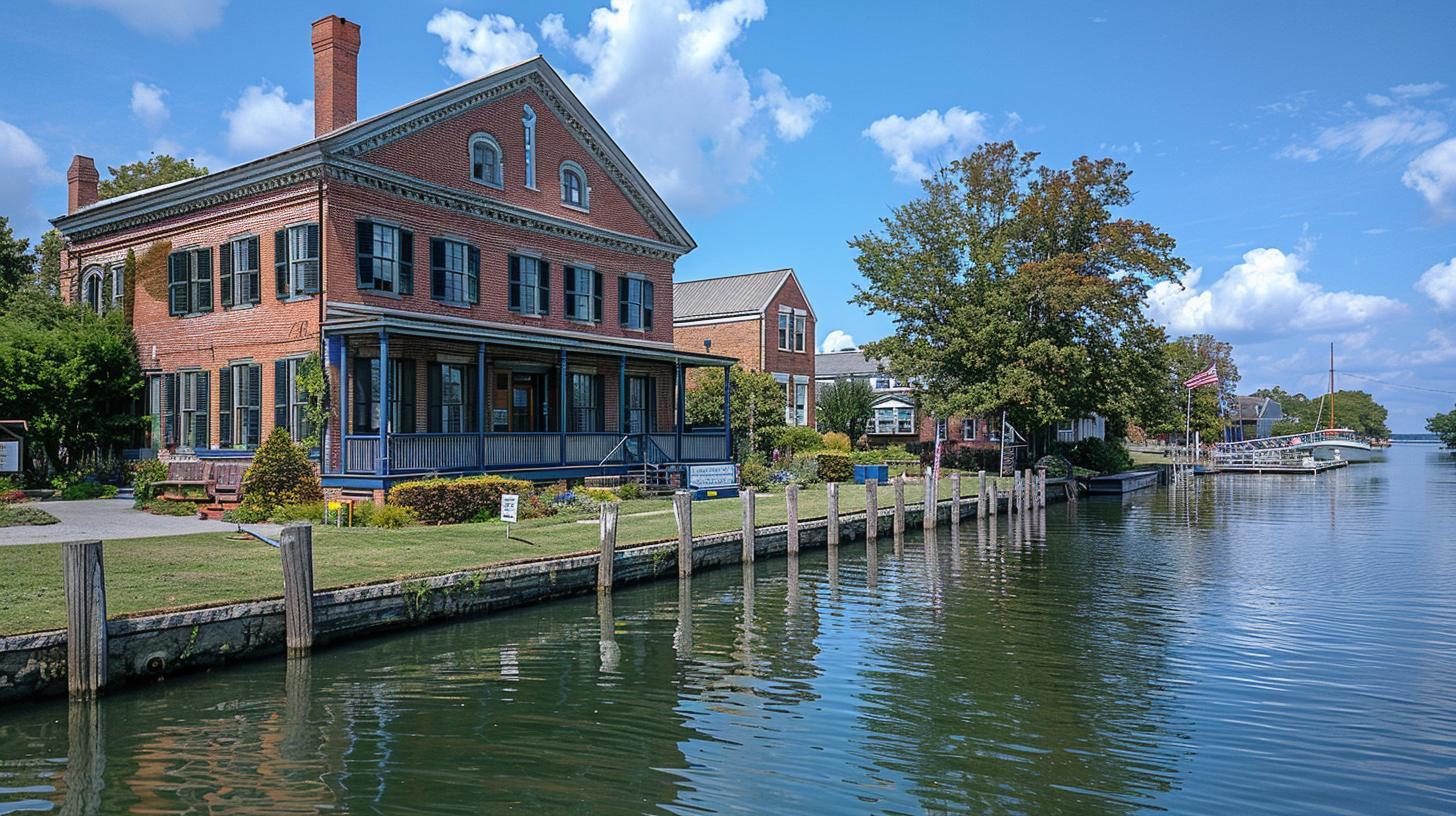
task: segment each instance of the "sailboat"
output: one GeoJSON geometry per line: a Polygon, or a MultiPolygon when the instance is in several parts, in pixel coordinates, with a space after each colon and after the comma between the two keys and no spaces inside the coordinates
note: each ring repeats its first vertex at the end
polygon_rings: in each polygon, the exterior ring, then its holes
{"type": "MultiPolygon", "coordinates": [[[[1330,344],[1329,396],[1329,421],[1328,428],[1311,432],[1299,447],[1308,449],[1315,459],[1326,460],[1341,459],[1353,463],[1371,462],[1372,456],[1372,447],[1367,439],[1352,429],[1336,427],[1334,398],[1335,388],[1334,343],[1330,344]]],[[[1315,423],[1318,427],[1320,417],[1315,423]]]]}

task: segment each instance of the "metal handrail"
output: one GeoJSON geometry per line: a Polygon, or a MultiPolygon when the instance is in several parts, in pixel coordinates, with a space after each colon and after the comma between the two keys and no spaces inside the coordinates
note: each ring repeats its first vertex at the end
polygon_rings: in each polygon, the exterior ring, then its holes
{"type": "Polygon", "coordinates": [[[603,459],[598,463],[598,467],[604,467],[609,460],[610,460],[632,435],[631,433],[623,436],[622,437],[603,459]]]}

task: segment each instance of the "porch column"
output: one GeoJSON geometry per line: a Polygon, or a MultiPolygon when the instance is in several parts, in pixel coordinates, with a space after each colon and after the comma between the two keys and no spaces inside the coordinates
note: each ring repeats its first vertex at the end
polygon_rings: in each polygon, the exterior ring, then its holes
{"type": "Polygon", "coordinates": [[[477,345],[477,400],[478,462],[480,469],[485,470],[485,438],[487,414],[486,396],[487,388],[486,354],[486,344],[482,342],[477,345]]]}
{"type": "Polygon", "coordinates": [[[567,354],[564,347],[559,351],[559,373],[558,406],[557,410],[560,439],[560,464],[564,466],[567,462],[567,354]]]}
{"type": "Polygon", "coordinates": [[[674,455],[676,460],[682,461],[682,439],[685,421],[685,369],[683,363],[679,361],[675,365],[676,413],[675,436],[675,448],[674,455]]]}
{"type": "Polygon", "coordinates": [[[731,366],[724,366],[724,401],[723,406],[725,449],[725,459],[731,460],[733,458],[731,425],[731,366]]]}
{"type": "Polygon", "coordinates": [[[376,475],[383,476],[389,473],[389,442],[390,390],[388,344],[388,331],[380,330],[379,337],[380,380],[379,409],[379,449],[377,458],[376,475]]]}
{"type": "Polygon", "coordinates": [[[619,390],[618,394],[619,412],[619,432],[624,435],[628,433],[629,426],[628,421],[628,400],[626,391],[627,371],[627,358],[625,354],[620,356],[619,371],[619,390]]]}
{"type": "Polygon", "coordinates": [[[339,472],[348,473],[348,447],[347,440],[349,433],[349,394],[350,382],[349,378],[348,335],[341,335],[340,374],[338,378],[339,388],[339,417],[340,427],[338,437],[338,444],[340,455],[339,472]]]}

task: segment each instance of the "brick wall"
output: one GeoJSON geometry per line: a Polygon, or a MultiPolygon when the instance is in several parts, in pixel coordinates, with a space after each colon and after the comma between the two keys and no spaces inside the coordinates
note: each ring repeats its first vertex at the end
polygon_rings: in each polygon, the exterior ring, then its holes
{"type": "Polygon", "coordinates": [[[688,326],[678,326],[673,328],[673,339],[675,347],[686,352],[704,352],[704,340],[712,339],[711,353],[733,357],[748,369],[761,370],[763,361],[761,335],[763,325],[760,317],[738,321],[688,326]]]}
{"type": "MultiPolygon", "coordinates": [[[[805,352],[780,350],[778,346],[778,316],[781,306],[808,311],[810,306],[794,275],[790,275],[771,301],[765,314],[764,352],[763,370],[806,378],[809,384],[807,399],[807,424],[814,426],[814,388],[816,343],[815,322],[812,316],[808,318],[805,335],[805,352]]],[[[787,398],[792,405],[793,395],[791,390],[787,398]]]]}

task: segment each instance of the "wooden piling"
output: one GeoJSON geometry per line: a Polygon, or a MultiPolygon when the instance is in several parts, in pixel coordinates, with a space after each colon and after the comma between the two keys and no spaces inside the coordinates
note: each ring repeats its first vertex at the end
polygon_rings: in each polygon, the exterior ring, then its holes
{"type": "Polygon", "coordinates": [[[938,483],[934,476],[934,470],[927,467],[924,472],[924,494],[922,502],[922,528],[926,530],[936,529],[938,521],[938,483]]]}
{"type": "Polygon", "coordinates": [[[1045,467],[1036,469],[1036,506],[1043,509],[1046,505],[1046,484],[1047,472],[1045,467]]]}
{"type": "Polygon", "coordinates": [[[839,484],[835,482],[826,483],[827,515],[826,538],[827,545],[831,550],[839,546],[840,536],[839,491],[839,484]]]}
{"type": "Polygon", "coordinates": [[[1013,484],[1010,498],[1008,502],[1008,512],[1013,514],[1021,509],[1019,504],[1022,490],[1022,474],[1021,470],[1017,469],[1013,473],[1013,484]]]}
{"type": "Polygon", "coordinates": [[[877,496],[878,480],[873,478],[865,479],[866,509],[866,541],[872,544],[877,540],[878,522],[878,507],[877,496]]]}
{"type": "Polygon", "coordinates": [[[1027,468],[1024,472],[1024,477],[1023,481],[1024,487],[1024,509],[1028,511],[1034,509],[1034,482],[1033,469],[1027,468]]]}
{"type": "Polygon", "coordinates": [[[743,517],[742,536],[742,563],[751,563],[755,560],[756,508],[756,491],[752,488],[745,488],[741,493],[743,517]]]}
{"type": "Polygon", "coordinates": [[[950,523],[953,540],[958,534],[961,515],[961,478],[959,473],[953,473],[949,475],[950,503],[950,523]]]}
{"type": "Polygon", "coordinates": [[[986,474],[985,470],[979,470],[978,475],[977,500],[977,517],[982,518],[986,517],[988,510],[987,506],[988,502],[988,494],[986,474]]]}
{"type": "Polygon", "coordinates": [[[67,666],[68,692],[72,699],[88,698],[100,692],[107,684],[107,660],[108,648],[105,588],[102,543],[98,540],[66,542],[63,546],[63,576],[67,613],[67,666]]]}
{"type": "Polygon", "coordinates": [[[999,511],[999,492],[997,479],[993,478],[987,487],[989,500],[988,512],[991,517],[997,516],[999,511]]]}
{"type": "Polygon", "coordinates": [[[312,525],[307,523],[294,523],[285,526],[280,537],[284,579],[285,624],[287,653],[292,656],[306,655],[312,648],[314,636],[314,619],[313,598],[314,580],[312,554],[312,525]]]}
{"type": "Polygon", "coordinates": [[[674,493],[673,502],[674,513],[678,532],[678,577],[683,578],[691,576],[693,567],[692,518],[692,492],[685,490],[679,490],[674,493]]]}
{"type": "Polygon", "coordinates": [[[603,502],[600,506],[599,531],[600,535],[600,552],[598,565],[597,584],[598,592],[610,592],[614,583],[614,570],[619,504],[612,502],[603,502]]]}
{"type": "Polygon", "coordinates": [[[905,483],[903,475],[894,477],[894,512],[892,524],[892,532],[896,539],[902,537],[905,531],[905,483]]]}
{"type": "Polygon", "coordinates": [[[788,557],[794,558],[799,554],[798,493],[798,485],[792,483],[785,486],[785,495],[787,518],[786,545],[788,557]]]}

